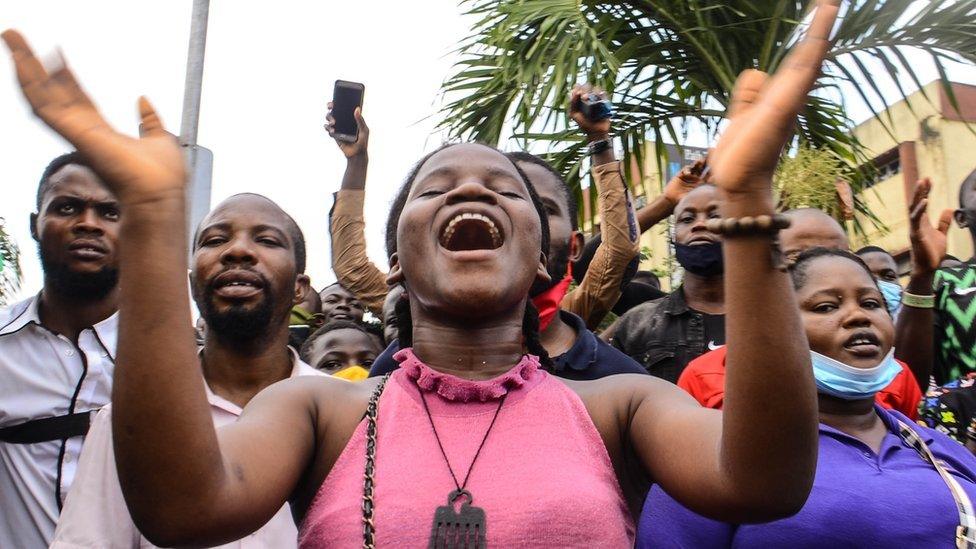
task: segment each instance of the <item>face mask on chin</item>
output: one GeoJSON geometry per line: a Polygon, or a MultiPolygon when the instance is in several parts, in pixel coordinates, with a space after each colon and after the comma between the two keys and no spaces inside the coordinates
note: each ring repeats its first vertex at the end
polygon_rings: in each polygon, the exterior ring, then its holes
{"type": "Polygon", "coordinates": [[[889,385],[892,381],[901,371],[901,367],[894,358],[894,349],[893,347],[877,366],[870,368],[857,368],[811,350],[810,351],[815,380],[818,392],[846,400],[858,400],[870,398],[889,385]]]}
{"type": "Polygon", "coordinates": [[[674,242],[676,260],[685,270],[694,274],[705,277],[721,275],[724,271],[724,262],[721,242],[712,242],[704,244],[690,245],[674,242]]]}

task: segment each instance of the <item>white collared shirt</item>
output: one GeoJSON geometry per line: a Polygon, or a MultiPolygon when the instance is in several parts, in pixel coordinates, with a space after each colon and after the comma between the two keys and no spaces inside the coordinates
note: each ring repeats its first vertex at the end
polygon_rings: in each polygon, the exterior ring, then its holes
{"type": "MultiPolygon", "coordinates": [[[[38,312],[38,295],[0,310],[0,428],[10,427],[34,420],[99,409],[110,401],[118,323],[118,313],[79,333],[77,345],[64,336],[51,331],[41,325],[38,312]]],[[[0,442],[0,548],[33,548],[46,547],[53,535],[60,505],[73,480],[84,437],[79,436],[63,441],[59,440],[28,444],[11,444],[0,442]]]]}
{"type": "MultiPolygon", "coordinates": [[[[117,549],[156,548],[142,536],[132,521],[123,498],[114,459],[111,424],[111,407],[107,406],[94,418],[78,467],[75,483],[67,498],[55,534],[51,549],[75,549],[84,548],[117,549]]],[[[271,549],[297,547],[297,530],[288,504],[285,504],[274,517],[259,530],[249,536],[219,547],[223,549],[271,549]]],[[[235,422],[243,411],[239,406],[215,394],[206,386],[206,391],[215,427],[235,422]]],[[[326,376],[328,375],[311,367],[300,360],[291,348],[294,366],[290,377],[310,375],[326,376]]]]}

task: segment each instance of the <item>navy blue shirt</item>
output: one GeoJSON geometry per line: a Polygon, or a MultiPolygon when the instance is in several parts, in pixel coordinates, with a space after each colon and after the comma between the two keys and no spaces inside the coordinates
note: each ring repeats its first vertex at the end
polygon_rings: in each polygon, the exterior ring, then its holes
{"type": "MultiPolygon", "coordinates": [[[[577,332],[577,338],[572,347],[565,353],[557,357],[552,357],[554,374],[565,379],[578,380],[592,380],[616,374],[647,374],[647,370],[631,358],[598,338],[586,328],[584,321],[575,314],[560,309],[560,318],[577,332]]],[[[399,349],[398,341],[393,341],[382,354],[377,357],[370,370],[370,377],[380,376],[396,370],[399,365],[393,356],[399,349]]]]}

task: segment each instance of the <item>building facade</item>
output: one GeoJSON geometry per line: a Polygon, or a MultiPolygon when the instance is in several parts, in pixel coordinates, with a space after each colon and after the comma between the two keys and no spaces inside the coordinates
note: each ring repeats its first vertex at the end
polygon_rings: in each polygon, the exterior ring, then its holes
{"type": "MultiPolygon", "coordinates": [[[[920,178],[929,177],[933,184],[929,199],[929,217],[935,224],[943,209],[957,209],[960,185],[976,167],[976,124],[976,95],[976,86],[953,83],[952,87],[959,109],[955,108],[939,82],[934,81],[915,93],[889,107],[890,117],[882,112],[883,120],[888,123],[890,133],[879,120],[872,118],[854,128],[854,133],[869,150],[879,174],[874,184],[860,193],[860,197],[883,223],[884,227],[876,227],[863,216],[858,220],[866,230],[866,235],[852,237],[853,248],[871,244],[884,248],[896,256],[903,275],[909,271],[908,207],[915,182],[920,178]]],[[[953,224],[948,237],[948,253],[965,261],[974,255],[969,232],[953,224]]]]}

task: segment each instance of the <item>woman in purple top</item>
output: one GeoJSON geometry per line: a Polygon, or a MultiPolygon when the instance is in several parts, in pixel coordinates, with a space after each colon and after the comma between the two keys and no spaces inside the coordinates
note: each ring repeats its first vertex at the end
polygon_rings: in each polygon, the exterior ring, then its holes
{"type": "Polygon", "coordinates": [[[764,524],[747,525],[712,521],[686,509],[658,487],[653,488],[643,509],[638,536],[638,547],[691,547],[697,548],[750,547],[956,547],[956,528],[961,523],[952,492],[935,467],[900,434],[903,426],[910,426],[971,500],[976,499],[976,458],[962,446],[934,430],[915,425],[903,414],[876,406],[872,395],[898,373],[890,359],[894,337],[893,324],[870,272],[861,260],[848,252],[816,248],[801,255],[791,269],[801,313],[812,352],[820,415],[819,456],[813,490],[804,508],[793,517],[764,524]]]}

